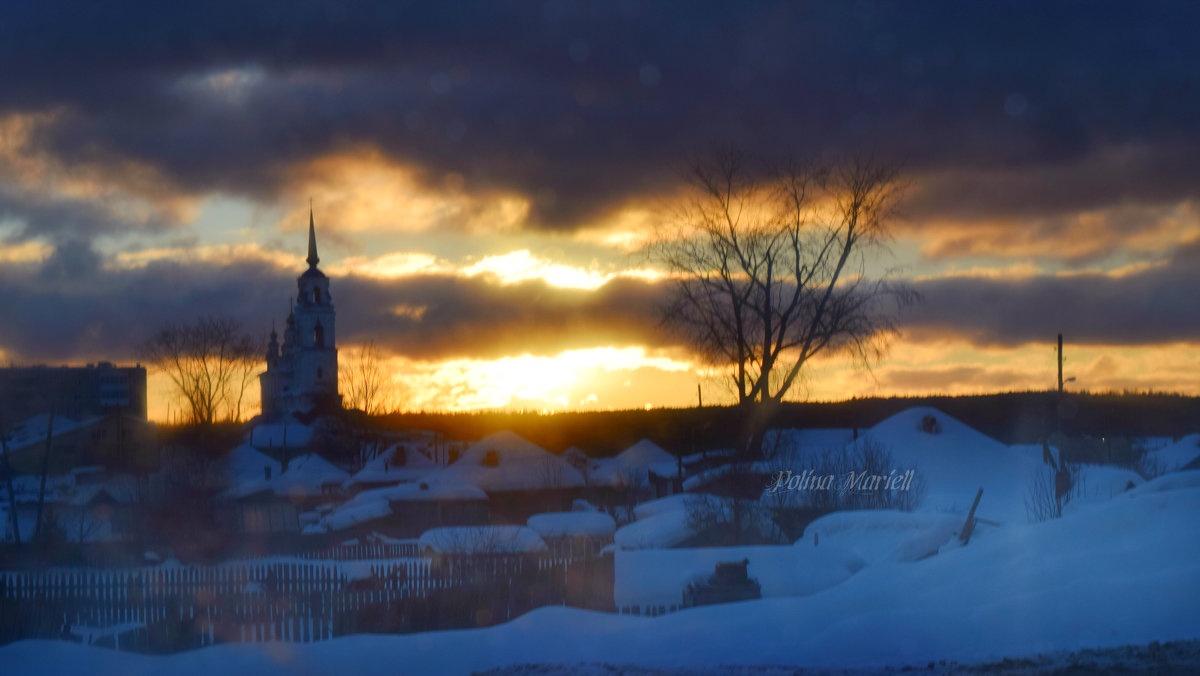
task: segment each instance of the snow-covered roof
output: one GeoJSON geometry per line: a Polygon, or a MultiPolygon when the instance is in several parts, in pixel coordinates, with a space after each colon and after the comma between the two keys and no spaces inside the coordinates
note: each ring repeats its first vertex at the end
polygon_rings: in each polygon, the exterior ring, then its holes
{"type": "Polygon", "coordinates": [[[537,514],[530,517],[527,522],[528,527],[544,537],[582,536],[602,537],[614,534],[615,528],[615,522],[612,517],[602,512],[580,511],[571,512],[554,512],[537,514]]]}
{"type": "Polygon", "coordinates": [[[393,445],[368,462],[346,482],[347,487],[354,485],[400,483],[419,479],[438,469],[439,465],[422,452],[416,445],[402,443],[393,445]]]}
{"type": "Polygon", "coordinates": [[[687,506],[687,502],[696,499],[695,495],[687,494],[676,494],[673,495],[641,503],[635,506],[634,511],[635,518],[639,520],[645,519],[655,515],[671,511],[685,510],[687,506]]]}
{"type": "Polygon", "coordinates": [[[103,482],[76,488],[70,495],[67,504],[77,507],[86,505],[98,498],[102,499],[106,498],[120,504],[132,503],[136,496],[136,480],[127,476],[119,476],[103,482]]]}
{"type": "Polygon", "coordinates": [[[231,484],[219,497],[229,499],[236,499],[264,492],[270,492],[278,496],[285,496],[297,499],[319,496],[325,486],[342,484],[349,476],[346,472],[334,466],[316,454],[307,454],[291,460],[285,472],[272,474],[271,479],[265,479],[260,472],[258,477],[231,484]]]}
{"type": "Polygon", "coordinates": [[[453,464],[430,476],[434,478],[447,479],[469,483],[485,490],[503,491],[574,487],[584,485],[583,475],[568,462],[513,433],[506,431],[490,435],[469,445],[461,458],[453,464]]]}
{"type": "Polygon", "coordinates": [[[406,483],[386,489],[388,499],[396,501],[417,501],[432,500],[441,501],[464,500],[487,500],[487,495],[483,490],[474,485],[445,478],[431,478],[429,479],[406,483]]]}
{"type": "Polygon", "coordinates": [[[690,526],[686,510],[678,509],[652,515],[618,529],[614,535],[614,543],[624,549],[639,549],[670,548],[682,543],[696,533],[690,526]]]}
{"type": "MultiPolygon", "coordinates": [[[[40,414],[14,425],[10,431],[7,440],[8,451],[12,452],[39,443],[44,443],[47,435],[47,428],[49,424],[49,414],[40,414]]],[[[52,435],[59,436],[97,422],[103,417],[95,417],[79,421],[74,420],[66,416],[54,415],[52,427],[52,435]]]]}
{"type": "Polygon", "coordinates": [[[271,478],[280,475],[281,467],[279,462],[246,444],[242,444],[234,448],[216,462],[210,470],[210,481],[219,486],[233,486],[263,480],[269,471],[271,478]]]}
{"type": "Polygon", "coordinates": [[[393,515],[392,502],[486,500],[486,494],[476,486],[454,481],[429,479],[363,491],[322,517],[308,532],[338,531],[364,522],[393,515]]]}
{"type": "Polygon", "coordinates": [[[387,500],[378,499],[364,501],[354,504],[347,504],[337,508],[320,520],[311,530],[306,526],[306,532],[322,532],[343,530],[358,524],[389,516],[393,513],[387,500]]]}
{"type": "Polygon", "coordinates": [[[647,471],[653,468],[669,467],[671,475],[675,473],[678,462],[675,457],[648,439],[642,439],[613,458],[593,461],[589,482],[595,485],[625,486],[631,482],[646,478],[647,471]]]}
{"type": "Polygon", "coordinates": [[[283,449],[286,441],[286,448],[301,448],[307,446],[313,436],[313,428],[309,425],[304,425],[298,422],[290,421],[285,423],[267,423],[256,425],[250,432],[248,442],[252,447],[259,449],[283,449]]]}
{"type": "Polygon", "coordinates": [[[518,526],[465,526],[438,528],[427,531],[419,537],[418,548],[444,554],[472,554],[533,552],[547,550],[546,544],[536,532],[529,528],[518,526]]]}
{"type": "Polygon", "coordinates": [[[288,467],[275,481],[277,494],[298,497],[320,495],[324,486],[341,484],[349,477],[348,473],[333,465],[319,455],[314,453],[301,456],[290,461],[288,467]]]}

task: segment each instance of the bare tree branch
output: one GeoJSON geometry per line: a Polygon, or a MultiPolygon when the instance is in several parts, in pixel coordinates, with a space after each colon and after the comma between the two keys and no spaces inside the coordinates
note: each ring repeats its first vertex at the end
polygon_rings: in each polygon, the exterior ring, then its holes
{"type": "MultiPolygon", "coordinates": [[[[650,257],[671,271],[676,293],[663,313],[664,322],[680,330],[693,347],[715,364],[728,366],[739,403],[763,417],[792,391],[811,358],[827,353],[843,353],[868,368],[884,354],[888,339],[896,334],[895,311],[916,300],[915,293],[886,277],[872,279],[867,276],[866,253],[888,240],[890,222],[901,193],[898,169],[863,158],[829,169],[792,161],[761,168],[734,150],[717,150],[690,163],[684,175],[693,190],[647,250],[650,257]]],[[[747,449],[756,454],[761,443],[761,425],[756,425],[747,449]]]]}

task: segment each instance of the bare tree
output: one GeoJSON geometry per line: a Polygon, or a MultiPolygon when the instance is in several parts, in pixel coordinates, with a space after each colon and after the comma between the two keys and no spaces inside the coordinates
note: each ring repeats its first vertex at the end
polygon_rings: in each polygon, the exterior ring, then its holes
{"type": "Polygon", "coordinates": [[[245,394],[259,365],[260,358],[258,341],[243,331],[239,323],[229,318],[209,316],[200,318],[191,324],[174,324],[162,328],[142,345],[139,351],[142,359],[167,374],[182,400],[191,422],[210,424],[224,417],[233,420],[240,419],[245,394]]]}
{"type": "Polygon", "coordinates": [[[369,415],[377,415],[385,412],[388,407],[396,404],[395,390],[381,363],[379,348],[374,341],[370,341],[356,349],[349,351],[348,358],[339,370],[340,388],[344,403],[350,408],[361,410],[369,415]]]}
{"type": "Polygon", "coordinates": [[[686,175],[692,192],[671,221],[661,227],[648,251],[650,258],[668,267],[676,284],[671,302],[664,310],[664,320],[716,365],[730,368],[731,380],[747,424],[741,451],[758,456],[769,414],[794,388],[812,358],[825,353],[845,353],[868,368],[883,355],[888,339],[895,334],[894,311],[916,299],[913,291],[882,276],[868,275],[867,253],[885,243],[900,190],[897,169],[862,159],[831,169],[820,169],[793,162],[763,169],[735,151],[717,151],[690,164],[686,175]]]}

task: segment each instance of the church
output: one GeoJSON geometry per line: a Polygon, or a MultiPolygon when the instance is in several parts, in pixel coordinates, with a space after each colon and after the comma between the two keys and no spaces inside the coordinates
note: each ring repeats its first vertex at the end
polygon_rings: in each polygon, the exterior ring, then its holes
{"type": "Polygon", "coordinates": [[[336,344],[335,313],[327,277],[317,266],[319,261],[313,216],[310,208],[307,263],[309,267],[297,278],[298,294],[291,304],[281,345],[273,327],[266,352],[267,370],[260,375],[262,414],[269,419],[286,415],[340,407],[341,399],[338,393],[338,361],[336,344]]]}

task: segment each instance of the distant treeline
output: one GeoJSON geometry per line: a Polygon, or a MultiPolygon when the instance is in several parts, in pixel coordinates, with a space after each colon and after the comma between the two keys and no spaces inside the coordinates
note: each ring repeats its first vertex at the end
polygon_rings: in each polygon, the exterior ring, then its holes
{"type": "MultiPolygon", "coordinates": [[[[865,398],[834,402],[784,404],[773,418],[773,427],[818,428],[826,427],[867,429],[896,413],[915,406],[931,406],[1004,443],[1039,443],[1046,435],[1060,430],[1070,435],[1109,436],[1153,436],[1176,437],[1200,431],[1200,397],[1152,393],[1063,394],[1042,391],[963,396],[865,398]]],[[[393,414],[368,418],[359,412],[347,412],[343,418],[350,426],[385,431],[420,429],[440,432],[449,440],[475,440],[503,429],[512,431],[556,453],[574,445],[597,457],[612,455],[645,437],[673,452],[683,454],[733,446],[741,428],[741,413],[734,407],[709,407],[704,408],[601,411],[552,413],[489,411],[457,413],[430,412],[393,414]]],[[[245,432],[244,424],[221,424],[206,428],[199,426],[163,426],[159,437],[165,444],[179,443],[223,450],[236,445],[245,432]]]]}
{"type": "MultiPolygon", "coordinates": [[[[898,412],[916,406],[932,406],[1005,443],[1036,443],[1057,430],[1074,435],[1109,436],[1177,436],[1200,431],[1200,398],[1173,394],[1120,393],[1094,394],[1043,392],[1020,392],[985,395],[867,398],[825,403],[786,403],[773,418],[774,427],[821,428],[868,428],[898,412]]],[[[575,445],[595,456],[611,455],[646,437],[676,453],[732,447],[740,429],[740,413],[735,407],[707,407],[703,408],[608,411],[543,414],[531,412],[405,413],[374,419],[373,423],[389,429],[414,428],[440,431],[450,439],[473,440],[500,430],[510,430],[556,453],[575,445]]]]}

